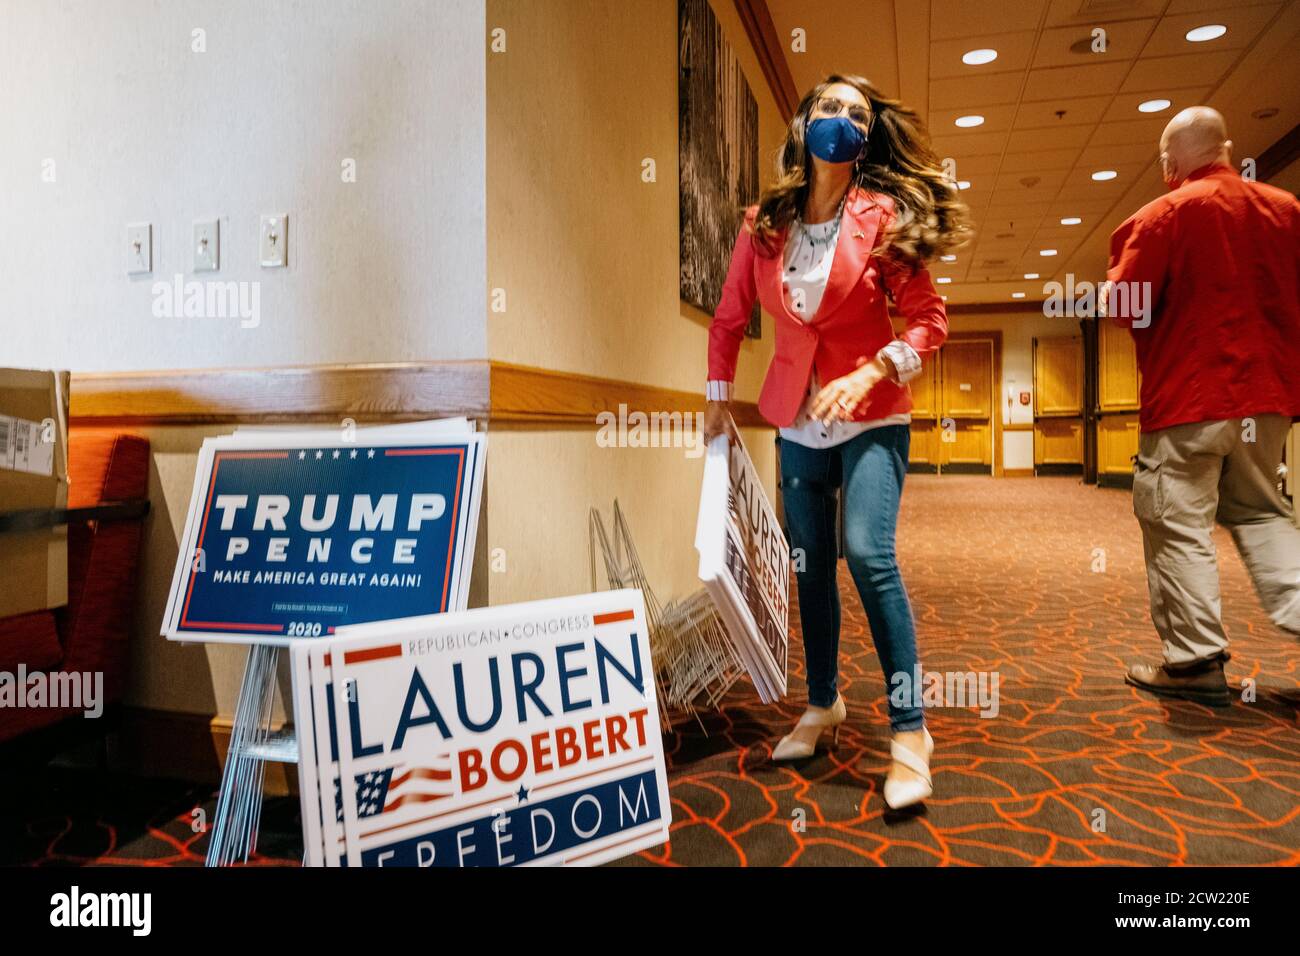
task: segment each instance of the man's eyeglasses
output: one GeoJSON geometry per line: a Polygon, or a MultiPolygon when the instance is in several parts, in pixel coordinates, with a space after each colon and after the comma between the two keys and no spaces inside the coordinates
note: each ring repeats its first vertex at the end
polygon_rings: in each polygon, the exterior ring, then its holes
{"type": "Polygon", "coordinates": [[[868,107],[857,104],[849,105],[835,97],[824,96],[818,99],[814,105],[813,115],[818,118],[828,118],[837,116],[847,109],[847,114],[851,121],[864,127],[869,127],[872,115],[868,107]]]}

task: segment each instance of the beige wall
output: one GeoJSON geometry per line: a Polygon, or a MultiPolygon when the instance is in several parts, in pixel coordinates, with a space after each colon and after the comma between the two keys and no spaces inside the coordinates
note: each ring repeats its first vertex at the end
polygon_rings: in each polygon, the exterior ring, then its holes
{"type": "Polygon", "coordinates": [[[0,327],[5,349],[3,364],[88,371],[477,358],[485,351],[484,0],[313,0],[309,4],[238,0],[69,0],[59,3],[5,2],[0,18],[0,175],[4,190],[3,221],[24,227],[0,229],[0,327]],[[239,282],[258,296],[257,318],[156,316],[154,282],[172,283],[178,273],[183,281],[239,282]],[[259,216],[279,213],[288,214],[288,269],[262,269],[257,260],[259,216]],[[218,272],[192,273],[193,222],[215,218],[220,222],[221,264],[218,272]],[[153,274],[127,276],[126,225],[150,221],[154,237],[153,274]],[[344,182],[343,160],[355,159],[355,182],[344,182]]]}
{"type": "MultiPolygon", "coordinates": [[[[488,285],[506,292],[507,312],[489,314],[488,349],[494,359],[701,391],[706,375],[706,317],[679,300],[677,22],[677,0],[488,0],[488,25],[506,29],[507,52],[487,54],[488,285]],[[642,182],[642,161],[655,160],[657,181],[642,182]]],[[[742,64],[759,109],[760,180],[766,181],[785,128],[730,0],[713,0],[712,6],[742,64]]],[[[765,338],[744,343],[737,378],[740,396],[754,401],[771,352],[770,317],[765,317],[765,338]]]]}
{"type": "MultiPolygon", "coordinates": [[[[677,0],[488,0],[488,27],[506,29],[507,52],[488,54],[488,285],[505,292],[506,312],[488,314],[488,348],[492,359],[623,379],[674,389],[702,391],[707,373],[707,318],[678,298],[677,0]],[[643,159],[655,160],[656,182],[642,181],[643,159]]],[[[608,516],[615,496],[625,511],[653,586],[663,600],[698,588],[693,540],[703,462],[676,449],[599,448],[594,420],[589,428],[549,432],[492,430],[488,441],[488,542],[504,551],[507,570],[488,576],[492,603],[561,595],[589,588],[587,512],[595,504],[608,516]]],[[[759,107],[760,176],[766,178],[785,128],[730,0],[715,0],[712,7],[740,60],[759,107]]],[[[764,316],[765,338],[743,344],[737,376],[738,397],[754,402],[772,351],[771,319],[764,316]]],[[[775,469],[771,431],[751,430],[744,436],[772,494],[775,469]]]]}
{"type": "MultiPolygon", "coordinates": [[[[701,389],[706,373],[706,318],[678,300],[676,0],[641,4],[524,0],[488,4],[488,28],[507,28],[507,54],[489,54],[486,286],[507,289],[506,314],[440,307],[427,323],[429,349],[411,351],[390,340],[376,360],[484,354],[504,361],[632,380],[675,389],[701,389]],[[641,160],[649,155],[658,161],[658,182],[641,183],[641,160]],[[623,60],[628,48],[639,49],[636,65],[623,60]],[[486,338],[486,349],[471,347],[476,334],[486,338]]],[[[542,598],[589,589],[588,508],[597,504],[608,518],[614,496],[621,500],[655,590],[663,600],[689,593],[697,584],[693,537],[703,460],[678,449],[600,448],[594,419],[590,428],[551,431],[493,428],[489,435],[485,509],[470,605],[542,598]]],[[[149,493],[155,507],[147,526],[128,703],[151,708],[227,716],[234,712],[245,651],[238,646],[170,644],[158,635],[201,440],[230,427],[145,429],[154,449],[149,493]]],[[[714,5],[745,66],[760,109],[760,134],[769,153],[781,136],[781,124],[730,2],[714,5]]],[[[769,337],[744,346],[738,378],[741,397],[754,400],[772,348],[769,337]]],[[[771,432],[747,430],[746,437],[761,472],[772,482],[775,469],[771,432]]],[[[194,356],[172,350],[155,362],[143,355],[133,367],[206,364],[197,343],[194,356]]],[[[338,278],[358,295],[375,286],[353,272],[338,278]]],[[[470,177],[457,201],[483,194],[470,177]]],[[[425,144],[426,160],[450,147],[425,144]]],[[[306,352],[283,361],[317,360],[306,352]]],[[[420,267],[430,281],[442,273],[420,267]]]]}

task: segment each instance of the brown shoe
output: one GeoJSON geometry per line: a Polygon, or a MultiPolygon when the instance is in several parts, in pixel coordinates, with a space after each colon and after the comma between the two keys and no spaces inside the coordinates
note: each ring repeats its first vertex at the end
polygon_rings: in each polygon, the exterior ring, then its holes
{"type": "Polygon", "coordinates": [[[1183,665],[1160,665],[1136,664],[1129,668],[1126,677],[1126,683],[1161,696],[1188,700],[1212,706],[1225,707],[1230,705],[1231,697],[1224,674],[1224,663],[1230,656],[1226,651],[1212,658],[1183,665]]]}

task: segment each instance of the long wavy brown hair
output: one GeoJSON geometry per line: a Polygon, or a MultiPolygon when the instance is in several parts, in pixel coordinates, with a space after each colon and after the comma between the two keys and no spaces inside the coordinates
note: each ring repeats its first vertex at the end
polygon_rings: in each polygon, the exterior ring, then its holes
{"type": "Polygon", "coordinates": [[[896,219],[877,247],[877,253],[886,251],[921,264],[962,245],[971,237],[968,209],[957,197],[957,185],[944,173],[919,116],[898,101],[886,97],[866,79],[857,75],[832,73],[804,95],[788,127],[786,138],[777,158],[777,178],[760,196],[758,214],[752,230],[764,255],[776,254],[775,238],[804,208],[810,188],[810,159],[805,137],[813,107],[830,86],[842,83],[856,88],[869,103],[872,115],[866,149],[855,164],[850,186],[890,196],[896,205],[896,219]]]}

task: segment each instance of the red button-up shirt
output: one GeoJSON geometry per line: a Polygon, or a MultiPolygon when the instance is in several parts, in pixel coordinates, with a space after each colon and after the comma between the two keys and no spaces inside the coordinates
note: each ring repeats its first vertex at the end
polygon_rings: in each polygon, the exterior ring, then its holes
{"type": "Polygon", "coordinates": [[[1108,280],[1124,288],[1110,290],[1108,312],[1114,321],[1131,329],[1142,376],[1140,426],[1146,432],[1191,422],[1228,419],[1266,413],[1300,416],[1300,204],[1292,194],[1268,185],[1245,181],[1227,165],[1215,163],[1197,169],[1176,189],[1144,206],[1111,234],[1108,280]]]}

